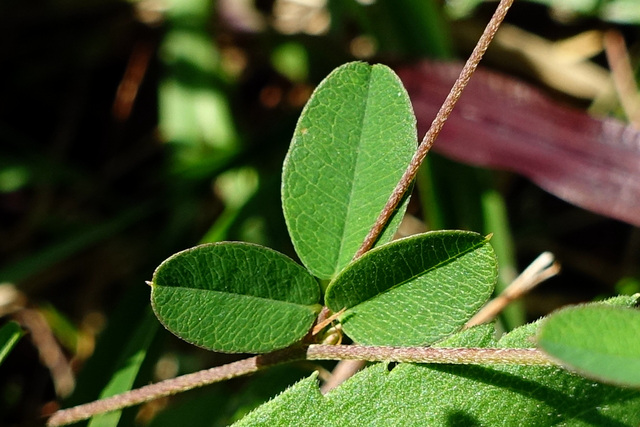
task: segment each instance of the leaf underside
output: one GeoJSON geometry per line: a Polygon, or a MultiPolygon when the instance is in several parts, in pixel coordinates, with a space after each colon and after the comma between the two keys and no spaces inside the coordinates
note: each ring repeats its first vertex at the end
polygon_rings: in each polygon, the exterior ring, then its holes
{"type": "MultiPolygon", "coordinates": [[[[398,77],[386,66],[354,62],[342,66],[335,70],[318,86],[302,112],[283,166],[282,203],[288,230],[297,253],[305,266],[316,276],[322,279],[331,279],[350,262],[376,219],[416,150],[417,135],[413,111],[407,94],[398,77]]],[[[388,242],[392,237],[406,208],[406,202],[399,209],[379,240],[380,243],[388,242]]]]}
{"type": "Polygon", "coordinates": [[[310,328],[319,310],[320,291],[317,281],[303,268],[287,257],[275,251],[253,244],[232,242],[199,246],[176,254],[161,264],[154,274],[151,297],[155,313],[164,326],[177,336],[193,344],[216,351],[261,353],[285,347],[301,339],[310,328]]]}
{"type": "Polygon", "coordinates": [[[464,231],[436,231],[398,240],[370,251],[345,269],[327,288],[325,303],[334,312],[347,309],[339,318],[345,333],[359,344],[407,346],[427,345],[445,337],[460,329],[491,296],[497,277],[497,263],[494,252],[486,238],[476,233],[464,231]]]}

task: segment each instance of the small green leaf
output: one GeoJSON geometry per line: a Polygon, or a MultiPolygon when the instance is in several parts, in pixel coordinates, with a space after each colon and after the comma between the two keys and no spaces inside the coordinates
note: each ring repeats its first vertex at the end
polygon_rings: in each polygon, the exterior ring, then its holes
{"type": "Polygon", "coordinates": [[[24,331],[20,327],[18,323],[12,321],[5,324],[0,330],[0,365],[11,351],[20,338],[24,335],[24,331]]]}
{"type": "Polygon", "coordinates": [[[539,346],[551,356],[570,368],[575,370],[588,377],[620,385],[640,387],[640,311],[635,309],[614,307],[597,304],[566,308],[551,315],[542,323],[537,338],[539,346]]]}
{"type": "Polygon", "coordinates": [[[214,351],[260,353],[286,347],[301,339],[309,330],[320,308],[319,304],[320,292],[318,283],[306,270],[287,257],[273,250],[253,244],[233,242],[224,242],[215,244],[203,245],[178,253],[164,261],[157,269],[153,277],[151,298],[155,314],[168,330],[188,342],[214,351]]]}
{"type": "Polygon", "coordinates": [[[371,251],[349,266],[328,286],[325,300],[328,307],[335,312],[348,308],[339,318],[346,334],[360,344],[408,346],[428,345],[457,331],[490,297],[497,278],[497,265],[494,252],[486,238],[476,233],[463,231],[437,231],[405,238],[380,247],[371,251]]]}
{"type": "MultiPolygon", "coordinates": [[[[322,279],[331,279],[350,262],[379,214],[410,161],[416,149],[417,136],[415,119],[408,95],[395,73],[386,66],[354,62],[342,66],[332,72],[317,88],[301,114],[283,168],[282,200],[285,219],[292,241],[301,260],[313,274],[322,279]]],[[[406,207],[406,202],[398,211],[379,240],[379,244],[387,242],[392,238],[406,207]]]]}

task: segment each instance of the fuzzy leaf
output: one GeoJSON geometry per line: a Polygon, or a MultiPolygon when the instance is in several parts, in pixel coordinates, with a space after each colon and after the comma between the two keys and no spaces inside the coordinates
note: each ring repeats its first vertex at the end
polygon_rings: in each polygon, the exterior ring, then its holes
{"type": "MultiPolygon", "coordinates": [[[[282,202],[286,223],[297,253],[306,267],[319,278],[330,279],[349,263],[385,204],[389,195],[402,175],[416,149],[417,136],[413,111],[407,94],[398,77],[387,66],[354,62],[342,66],[332,72],[317,88],[301,114],[283,168],[282,202]]],[[[391,240],[407,204],[399,209],[379,241],[383,243],[391,240]]]]}
{"type": "Polygon", "coordinates": [[[346,334],[359,344],[409,346],[428,345],[457,331],[490,297],[497,278],[497,265],[494,252],[486,238],[476,233],[464,231],[437,231],[414,236],[396,241],[372,250],[345,269],[327,288],[325,302],[328,307],[335,312],[348,308],[339,318],[346,334]]]}
{"type": "Polygon", "coordinates": [[[613,307],[601,305],[589,305],[566,308],[553,314],[543,322],[538,335],[538,345],[547,353],[562,363],[586,376],[615,384],[640,387],[640,311],[634,309],[613,307]]]}
{"type": "MultiPolygon", "coordinates": [[[[279,396],[246,416],[236,426],[308,425],[341,426],[383,425],[424,425],[442,427],[455,425],[520,426],[637,426],[640,422],[640,391],[603,384],[589,380],[556,367],[459,365],[432,365],[400,364],[390,370],[388,364],[376,364],[362,371],[325,396],[320,395],[315,374],[296,384],[279,396]]],[[[498,341],[497,348],[529,348],[539,322],[516,329],[498,341]]],[[[476,329],[459,334],[446,345],[469,345],[476,347],[491,341],[488,329],[476,329]]],[[[623,305],[624,301],[615,301],[623,305]]]]}
{"type": "Polygon", "coordinates": [[[320,292],[317,281],[303,268],[287,257],[271,249],[247,243],[224,242],[216,244],[203,245],[178,253],[164,261],[154,273],[151,297],[155,314],[166,328],[184,340],[199,346],[216,351],[262,353],[285,347],[301,339],[309,330],[320,308],[319,304],[320,292]]]}

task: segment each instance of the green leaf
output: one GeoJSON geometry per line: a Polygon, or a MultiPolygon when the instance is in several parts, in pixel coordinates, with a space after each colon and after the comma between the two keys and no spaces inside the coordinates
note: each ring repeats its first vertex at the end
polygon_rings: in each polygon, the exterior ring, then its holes
{"type": "MultiPolygon", "coordinates": [[[[119,357],[118,363],[115,371],[107,385],[105,386],[100,394],[100,399],[108,397],[130,390],[137,376],[141,366],[146,357],[147,351],[154,337],[158,327],[158,323],[149,309],[140,325],[136,329],[130,338],[124,351],[119,357]]],[[[118,410],[98,415],[91,418],[88,427],[114,427],[118,425],[122,411],[118,410]]]]}
{"type": "MultiPolygon", "coordinates": [[[[384,206],[390,194],[402,175],[415,151],[417,138],[416,123],[408,95],[397,76],[387,66],[354,62],[342,66],[332,72],[317,88],[305,107],[298,122],[283,168],[282,202],[286,223],[297,253],[304,264],[313,274],[322,279],[331,279],[350,262],[384,206]]],[[[379,242],[387,242],[392,238],[406,207],[405,202],[388,226],[379,242]]]]}
{"type": "Polygon", "coordinates": [[[11,351],[20,338],[24,335],[24,332],[17,323],[12,321],[5,324],[0,330],[0,365],[11,351]]]}
{"type": "MultiPolygon", "coordinates": [[[[325,396],[320,395],[315,374],[296,384],[279,396],[246,416],[235,426],[310,425],[334,425],[347,426],[380,425],[474,426],[478,425],[497,426],[638,426],[640,422],[640,391],[597,383],[556,367],[511,365],[497,366],[469,365],[438,365],[398,364],[393,370],[387,363],[374,365],[362,371],[325,396]]],[[[533,328],[527,325],[505,336],[496,345],[500,348],[531,348],[533,328]]],[[[486,327],[457,334],[457,343],[477,347],[490,340],[486,327]]]]}
{"type": "Polygon", "coordinates": [[[541,325],[538,336],[538,345],[548,354],[570,368],[575,370],[586,376],[599,380],[616,384],[640,387],[640,311],[635,309],[612,307],[594,304],[563,309],[549,316],[541,325]]]}
{"type": "Polygon", "coordinates": [[[451,348],[462,347],[477,348],[494,347],[496,343],[494,336],[495,334],[495,325],[492,321],[492,323],[483,324],[472,327],[453,334],[438,342],[433,344],[433,347],[451,348]]]}
{"type": "Polygon", "coordinates": [[[332,311],[347,309],[339,318],[346,334],[360,344],[408,346],[428,345],[449,335],[460,329],[466,322],[490,297],[497,278],[497,266],[495,256],[487,238],[476,233],[464,231],[437,231],[414,236],[396,241],[372,250],[345,269],[327,288],[325,302],[332,311]]]}
{"type": "Polygon", "coordinates": [[[164,261],[154,273],[151,296],[154,312],[168,330],[188,342],[214,351],[260,353],[286,347],[301,339],[309,330],[320,308],[319,304],[320,292],[318,283],[306,270],[287,257],[273,250],[253,244],[233,242],[224,242],[216,244],[203,245],[178,253],[164,261]]]}
{"type": "Polygon", "coordinates": [[[401,364],[389,371],[388,364],[377,364],[362,371],[326,396],[322,396],[318,389],[315,374],[293,386],[278,397],[257,409],[238,422],[236,426],[310,425],[345,426],[384,425],[420,425],[436,427],[463,426],[550,426],[554,425],[589,426],[637,426],[640,421],[640,392],[594,383],[555,368],[524,367],[507,369],[498,369],[480,366],[443,365],[439,366],[401,364]]]}

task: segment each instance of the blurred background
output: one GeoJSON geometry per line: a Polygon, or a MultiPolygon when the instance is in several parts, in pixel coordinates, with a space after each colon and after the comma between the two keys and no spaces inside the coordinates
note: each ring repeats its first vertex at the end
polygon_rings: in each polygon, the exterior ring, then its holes
{"type": "MultiPolygon", "coordinates": [[[[317,83],[337,66],[353,59],[384,63],[396,68],[423,59],[465,59],[498,3],[479,0],[92,0],[0,2],[0,50],[3,71],[0,86],[0,307],[2,324],[15,319],[27,332],[0,365],[0,426],[37,426],[57,408],[90,401],[113,390],[130,388],[235,360],[238,356],[213,354],[183,343],[163,329],[150,311],[148,285],[156,266],[173,253],[206,241],[241,240],[265,245],[295,257],[282,216],[280,202],[280,170],[298,115],[317,83]]],[[[561,274],[537,288],[503,314],[500,327],[505,331],[565,304],[640,291],[640,234],[634,226],[583,210],[552,196],[516,174],[465,166],[433,153],[420,178],[408,211],[420,229],[460,228],[495,234],[493,242],[500,257],[502,288],[542,251],[551,250],[564,267],[561,274]]],[[[560,102],[597,114],[634,122],[615,91],[603,34],[615,34],[625,41],[636,81],[640,54],[640,4],[634,0],[517,0],[483,65],[535,85],[560,102]]],[[[332,364],[301,363],[193,391],[124,411],[118,425],[211,426],[227,425],[315,369],[331,369],[332,364]]],[[[626,90],[632,104],[638,93],[626,90]]],[[[117,426],[118,418],[102,421],[117,426]]]]}

